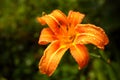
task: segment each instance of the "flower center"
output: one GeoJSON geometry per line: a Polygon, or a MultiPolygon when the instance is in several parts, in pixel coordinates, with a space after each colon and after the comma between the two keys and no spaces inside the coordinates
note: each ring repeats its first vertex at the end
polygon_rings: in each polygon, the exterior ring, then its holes
{"type": "Polygon", "coordinates": [[[68,39],[70,42],[73,42],[75,37],[74,34],[73,36],[69,36],[68,39]]]}
{"type": "Polygon", "coordinates": [[[71,36],[67,35],[69,36],[62,36],[61,41],[62,44],[70,44],[74,41],[75,35],[69,35],[71,36]]]}
{"type": "MultiPolygon", "coordinates": [[[[63,30],[65,29],[61,27],[63,26],[60,27],[62,31],[64,31],[66,32],[62,32],[58,37],[58,38],[61,42],[61,44],[67,44],[65,45],[69,44],[68,45],[72,43],[73,43],[73,42],[75,38],[75,34],[74,27],[70,26],[67,26],[65,30],[63,30]]],[[[65,27],[64,25],[63,27],[65,27]]]]}

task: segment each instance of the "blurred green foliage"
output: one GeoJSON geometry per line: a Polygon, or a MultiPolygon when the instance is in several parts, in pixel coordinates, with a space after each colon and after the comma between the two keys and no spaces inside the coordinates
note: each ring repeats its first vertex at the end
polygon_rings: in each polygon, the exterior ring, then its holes
{"type": "Polygon", "coordinates": [[[119,37],[120,31],[120,21],[119,17],[120,11],[119,13],[120,7],[119,8],[120,2],[120,0],[68,0],[0,0],[0,80],[120,80],[120,73],[119,69],[120,65],[120,49],[119,51],[120,43],[120,35],[119,37]],[[77,64],[69,53],[69,51],[64,55],[59,65],[59,66],[55,72],[51,77],[49,77],[40,73],[39,74],[38,65],[39,60],[43,54],[44,49],[48,46],[46,46],[38,45],[38,41],[40,32],[43,27],[36,21],[36,17],[41,16],[42,12],[50,13],[50,12],[55,9],[59,9],[66,13],[67,14],[69,10],[73,10],[82,12],[82,13],[86,14],[86,16],[82,23],[91,23],[101,27],[105,30],[109,37],[110,41],[109,45],[107,45],[104,51],[99,50],[99,49],[92,45],[87,45],[88,48],[90,53],[91,57],[89,64],[84,69],[80,70],[78,70],[78,66],[77,64]]]}

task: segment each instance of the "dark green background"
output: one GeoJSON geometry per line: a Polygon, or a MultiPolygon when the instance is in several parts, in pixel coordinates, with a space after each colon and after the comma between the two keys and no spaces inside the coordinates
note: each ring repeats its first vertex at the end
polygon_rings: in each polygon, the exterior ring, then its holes
{"type": "Polygon", "coordinates": [[[0,80],[120,80],[120,49],[119,51],[120,43],[120,15],[120,6],[120,0],[0,0],[0,80]],[[39,74],[38,66],[39,60],[43,54],[43,52],[47,46],[47,45],[43,46],[38,44],[39,35],[41,30],[45,26],[41,26],[36,20],[36,17],[41,16],[43,11],[44,12],[49,13],[55,9],[59,9],[61,10],[66,14],[67,14],[69,10],[73,10],[82,12],[86,15],[83,21],[83,23],[89,23],[94,24],[103,28],[108,36],[110,41],[108,45],[106,46],[104,51],[101,50],[92,45],[86,45],[88,48],[91,56],[90,59],[89,63],[84,69],[80,70],[78,70],[78,65],[69,53],[69,51],[64,55],[57,69],[54,74],[50,77],[47,76],[40,73],[39,74]]]}

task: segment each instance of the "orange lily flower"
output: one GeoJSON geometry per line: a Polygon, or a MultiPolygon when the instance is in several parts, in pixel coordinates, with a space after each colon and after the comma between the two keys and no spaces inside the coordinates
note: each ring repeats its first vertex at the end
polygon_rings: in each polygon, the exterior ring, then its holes
{"type": "Polygon", "coordinates": [[[47,45],[45,44],[51,43],[46,49],[39,63],[39,69],[41,73],[46,74],[49,76],[51,76],[57,67],[64,53],[69,49],[71,54],[78,64],[80,69],[86,66],[89,60],[89,56],[88,51],[84,44],[88,44],[90,43],[96,45],[98,48],[103,49],[104,49],[104,46],[108,44],[109,41],[108,38],[103,29],[92,24],[80,24],[85,15],[81,13],[70,10],[68,16],[67,16],[62,12],[59,10],[54,10],[53,12],[47,15],[47,14],[41,17],[38,17],[37,20],[43,25],[47,24],[50,27],[48,28],[44,28],[41,32],[41,34],[38,43],[42,45],[47,45]]]}

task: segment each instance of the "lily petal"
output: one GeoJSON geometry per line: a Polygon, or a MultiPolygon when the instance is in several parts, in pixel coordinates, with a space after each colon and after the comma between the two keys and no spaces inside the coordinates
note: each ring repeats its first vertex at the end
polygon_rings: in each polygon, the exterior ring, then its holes
{"type": "Polygon", "coordinates": [[[40,44],[44,45],[49,43],[57,39],[55,35],[50,28],[44,28],[41,32],[41,34],[39,38],[38,44],[40,44]]]}
{"type": "Polygon", "coordinates": [[[77,24],[81,23],[85,15],[81,13],[77,12],[75,12],[71,10],[70,12],[69,10],[68,16],[68,20],[71,25],[72,26],[76,26],[77,24]]]}
{"type": "Polygon", "coordinates": [[[70,50],[71,54],[76,61],[79,65],[79,69],[80,69],[86,66],[89,60],[89,56],[87,48],[83,45],[77,44],[73,44],[70,48],[70,50]]]}
{"type": "Polygon", "coordinates": [[[61,33],[61,31],[58,33],[62,34],[62,33],[66,34],[67,32],[67,28],[68,24],[67,17],[64,13],[59,10],[55,10],[50,14],[48,15],[53,18],[59,25],[58,24],[59,28],[63,31],[61,33]]]}
{"type": "Polygon", "coordinates": [[[54,17],[59,23],[61,25],[67,25],[68,23],[67,18],[65,14],[59,10],[54,10],[50,15],[54,17]]]}
{"type": "Polygon", "coordinates": [[[55,17],[48,16],[50,15],[46,15],[42,17],[39,17],[37,18],[38,22],[39,22],[43,25],[47,24],[53,32],[57,35],[59,31],[59,26],[58,28],[59,25],[54,18],[55,17]]]}
{"type": "Polygon", "coordinates": [[[39,68],[41,73],[46,74],[49,76],[51,76],[53,72],[54,72],[58,65],[60,61],[60,60],[65,52],[68,48],[66,46],[62,45],[60,45],[59,41],[55,41],[51,43],[44,52],[44,54],[41,59],[39,64],[39,68]]]}
{"type": "Polygon", "coordinates": [[[88,24],[78,24],[75,29],[77,33],[77,34],[76,38],[74,42],[76,42],[76,44],[86,44],[91,43],[95,45],[99,48],[104,49],[104,47],[107,43],[108,44],[109,41],[107,36],[102,28],[98,27],[94,26],[96,25],[88,24]]]}

